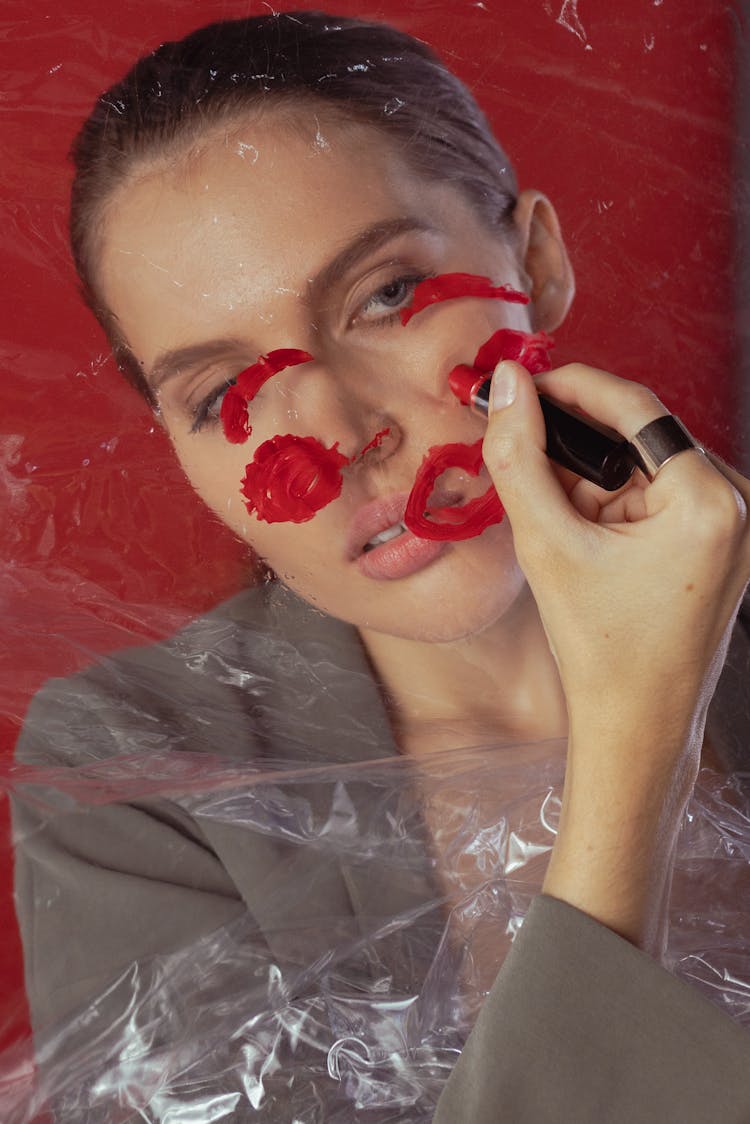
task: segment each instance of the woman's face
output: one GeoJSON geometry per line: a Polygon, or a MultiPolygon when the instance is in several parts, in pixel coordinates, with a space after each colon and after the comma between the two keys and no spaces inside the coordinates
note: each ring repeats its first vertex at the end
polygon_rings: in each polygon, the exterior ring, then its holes
{"type": "MultiPolygon", "coordinates": [[[[165,425],[188,478],[211,509],[258,552],[288,586],[321,610],[366,629],[418,639],[450,640],[473,634],[495,621],[513,604],[523,585],[507,520],[466,541],[435,543],[404,533],[384,543],[372,538],[399,523],[419,465],[430,446],[451,442],[474,443],[485,426],[453,397],[446,376],[457,363],[471,363],[479,346],[499,327],[530,330],[527,308],[495,300],[465,299],[434,305],[402,327],[398,314],[422,277],[452,272],[473,273],[522,289],[526,281],[505,241],[491,236],[457,189],[419,179],[377,131],[363,126],[345,127],[311,115],[311,125],[290,127],[272,116],[212,133],[199,149],[170,164],[144,170],[115,194],[104,221],[99,279],[106,302],[155,391],[165,425]],[[311,436],[352,458],[381,430],[389,431],[382,444],[343,470],[342,494],[305,523],[265,523],[247,511],[239,486],[256,447],[275,435],[311,436]],[[231,379],[262,355],[278,348],[299,348],[313,355],[312,362],[286,369],[266,383],[250,405],[251,436],[245,444],[229,444],[219,419],[220,396],[231,379]]],[[[437,483],[449,503],[471,499],[487,490],[489,479],[452,470],[437,483]]]]}

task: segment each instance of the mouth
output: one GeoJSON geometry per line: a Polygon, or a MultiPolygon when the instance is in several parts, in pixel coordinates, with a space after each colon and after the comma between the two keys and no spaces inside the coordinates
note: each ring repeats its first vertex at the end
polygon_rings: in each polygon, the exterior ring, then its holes
{"type": "Polygon", "coordinates": [[[349,560],[354,560],[363,554],[371,552],[384,543],[388,542],[405,532],[404,515],[409,493],[401,492],[377,498],[367,502],[356,511],[350,523],[346,546],[346,552],[349,560]]]}
{"type": "MultiPolygon", "coordinates": [[[[404,518],[409,493],[403,492],[380,498],[365,504],[355,515],[350,525],[347,543],[347,555],[350,560],[369,554],[404,535],[413,536],[405,525],[404,518]]],[[[459,493],[454,491],[436,492],[430,498],[429,510],[424,513],[428,515],[437,507],[451,507],[461,503],[464,497],[459,493]]]]}
{"type": "Polygon", "coordinates": [[[375,534],[362,548],[362,553],[368,553],[379,546],[391,541],[407,531],[403,522],[400,521],[375,534]]]}

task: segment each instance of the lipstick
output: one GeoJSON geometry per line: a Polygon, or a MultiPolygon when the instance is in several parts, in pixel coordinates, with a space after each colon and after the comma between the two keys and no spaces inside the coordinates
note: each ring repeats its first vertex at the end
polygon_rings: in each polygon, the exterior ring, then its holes
{"type": "MultiPolygon", "coordinates": [[[[546,454],[558,464],[589,480],[608,491],[613,491],[623,486],[631,476],[636,464],[630,443],[617,431],[556,402],[545,395],[538,394],[546,429],[546,454]]],[[[468,406],[476,413],[487,418],[491,377],[466,365],[459,365],[450,373],[449,382],[451,389],[461,403],[468,406]]]]}

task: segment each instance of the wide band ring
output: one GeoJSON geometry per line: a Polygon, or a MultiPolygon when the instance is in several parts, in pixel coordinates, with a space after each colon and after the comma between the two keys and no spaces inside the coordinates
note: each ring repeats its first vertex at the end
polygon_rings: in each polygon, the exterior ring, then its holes
{"type": "Polygon", "coordinates": [[[630,447],[635,461],[648,480],[652,482],[660,469],[669,461],[682,452],[693,449],[705,454],[703,447],[695,441],[680,420],[674,414],[657,418],[643,427],[630,441],[630,447]]]}

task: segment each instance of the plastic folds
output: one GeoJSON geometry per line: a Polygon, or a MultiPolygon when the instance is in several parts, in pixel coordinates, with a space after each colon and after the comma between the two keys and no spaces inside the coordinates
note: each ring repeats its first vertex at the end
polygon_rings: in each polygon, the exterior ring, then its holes
{"type": "MultiPolygon", "coordinates": [[[[380,668],[363,635],[441,645],[487,635],[520,592],[506,522],[479,455],[486,426],[451,389],[452,370],[489,372],[503,354],[541,370],[554,331],[553,366],[581,362],[648,384],[706,446],[748,469],[749,395],[748,33],[733,4],[587,5],[567,0],[379,3],[376,16],[432,46],[473,93],[499,141],[497,185],[513,179],[539,210],[527,244],[561,224],[549,271],[520,303],[505,298],[528,275],[473,228],[486,207],[480,117],[456,118],[463,158],[443,128],[458,103],[419,84],[397,49],[341,56],[333,70],[314,46],[315,86],[385,89],[374,101],[382,143],[317,104],[274,135],[272,97],[299,60],[292,2],[281,5],[290,54],[225,68],[222,81],[272,95],[209,151],[191,134],[186,166],[166,152],[167,179],[126,214],[141,172],[91,212],[91,232],[108,217],[114,319],[131,324],[131,377],[202,348],[212,364],[162,386],[158,402],[128,386],[81,297],[68,243],[72,143],[98,97],[135,63],[211,21],[245,16],[221,0],[106,4],[73,0],[52,10],[17,0],[2,37],[10,45],[0,111],[8,129],[0,190],[7,256],[0,449],[0,795],[10,795],[13,840],[0,819],[0,972],[5,998],[0,1030],[0,1124],[206,1124],[221,1121],[279,1124],[427,1124],[540,887],[558,824],[566,748],[560,741],[472,746],[475,693],[448,728],[426,731],[444,752],[406,752],[393,690],[426,655],[394,645],[380,668]],[[347,272],[329,268],[340,251],[412,211],[418,220],[347,272]],[[423,533],[418,557],[398,546],[400,524],[423,533]],[[460,209],[437,199],[463,183],[460,209]],[[312,299],[311,279],[329,273],[328,287],[312,299]],[[464,536],[456,510],[474,515],[464,536]],[[408,94],[393,84],[403,66],[408,94]]],[[[683,823],[671,895],[666,967],[750,1030],[750,630],[744,623],[709,711],[708,744],[729,775],[703,769],[683,823]]],[[[541,677],[524,638],[505,635],[502,658],[530,674],[518,686],[521,715],[541,677]]],[[[348,17],[370,19],[375,8],[341,0],[316,42],[327,50],[348,17]]],[[[217,78],[212,37],[194,119],[199,122],[217,78]]],[[[439,726],[446,667],[438,663],[429,688],[439,726]]],[[[166,105],[169,85],[156,67],[150,107],[166,105]]],[[[129,119],[116,99],[103,114],[112,129],[129,119]]],[[[136,84],[132,108],[146,112],[145,87],[136,84]]]]}
{"type": "MultiPolygon", "coordinates": [[[[53,1108],[58,1120],[103,1121],[292,1120],[312,1124],[349,1121],[366,1108],[366,1119],[428,1121],[475,1016],[538,887],[559,811],[561,746],[550,743],[432,755],[417,764],[401,757],[337,766],[266,761],[261,769],[236,766],[194,754],[131,756],[65,770],[21,770],[14,781],[21,862],[39,867],[33,903],[37,918],[55,910],[60,887],[44,881],[44,859],[62,875],[75,870],[81,889],[99,896],[98,909],[126,917],[158,901],[140,883],[162,878],[162,908],[173,915],[139,916],[138,928],[172,930],[173,950],[127,962],[93,999],[38,1031],[36,1077],[19,1077],[13,1095],[5,1094],[1,1115],[6,1124],[32,1121],[43,1107],[53,1108]],[[191,863],[195,910],[200,912],[212,876],[199,868],[196,839],[209,840],[236,882],[234,899],[214,883],[213,892],[229,914],[225,923],[186,943],[180,927],[192,922],[185,904],[168,904],[180,881],[186,893],[191,863]],[[156,847],[150,872],[135,873],[142,846],[156,847]],[[103,824],[119,844],[104,855],[95,842],[103,824]]],[[[739,777],[727,781],[704,769],[684,825],[674,883],[667,964],[750,1028],[749,897],[750,824],[739,777]]],[[[91,966],[95,973],[97,953],[89,935],[91,966]]]]}

